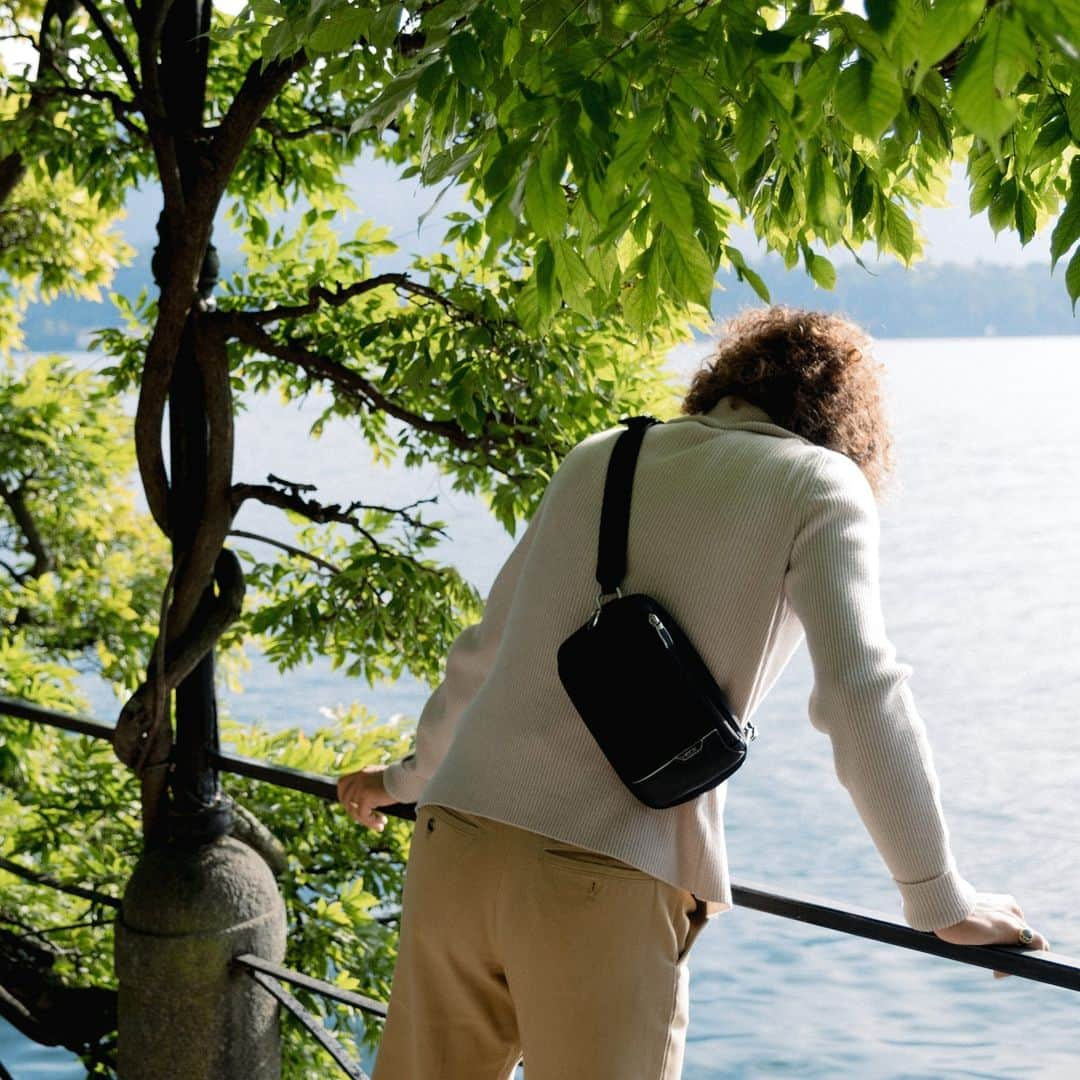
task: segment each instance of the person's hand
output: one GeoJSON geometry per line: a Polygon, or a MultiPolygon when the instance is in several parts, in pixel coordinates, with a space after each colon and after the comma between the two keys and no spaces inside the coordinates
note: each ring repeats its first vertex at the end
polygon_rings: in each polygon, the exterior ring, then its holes
{"type": "MultiPolygon", "coordinates": [[[[1008,894],[986,893],[976,893],[976,909],[965,919],[950,926],[934,930],[935,935],[942,940],[957,945],[1024,945],[1031,950],[1049,950],[1049,943],[1042,934],[1031,930],[1031,941],[1023,941],[1021,931],[1028,930],[1022,910],[1014,897],[1008,894]]],[[[1007,977],[1007,973],[994,971],[995,978],[1007,977]]]]}
{"type": "Polygon", "coordinates": [[[361,824],[376,831],[382,831],[386,823],[386,816],[377,812],[378,807],[392,804],[397,801],[387,793],[383,781],[382,773],[386,770],[386,765],[368,765],[355,772],[342,775],[337,782],[337,798],[351,818],[361,824]]]}

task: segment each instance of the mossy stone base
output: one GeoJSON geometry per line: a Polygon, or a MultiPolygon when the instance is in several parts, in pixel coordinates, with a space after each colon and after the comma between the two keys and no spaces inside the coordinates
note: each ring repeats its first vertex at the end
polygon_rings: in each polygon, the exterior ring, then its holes
{"type": "Polygon", "coordinates": [[[116,927],[115,961],[119,987],[118,1076],[127,1080],[280,1080],[279,1016],[277,1002],[244,971],[231,964],[232,957],[248,952],[278,963],[284,958],[286,934],[285,906],[265,860],[240,841],[227,837],[195,850],[167,847],[145,853],[127,885],[116,927]]]}

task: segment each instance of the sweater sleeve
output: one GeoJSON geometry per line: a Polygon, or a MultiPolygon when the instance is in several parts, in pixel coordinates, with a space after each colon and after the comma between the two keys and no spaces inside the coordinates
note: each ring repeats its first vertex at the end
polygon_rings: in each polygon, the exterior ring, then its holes
{"type": "Polygon", "coordinates": [[[463,711],[483,684],[494,662],[520,574],[535,535],[545,499],[542,499],[527,528],[496,576],[488,596],[481,621],[464,629],[453,642],[448,652],[443,680],[427,701],[417,723],[414,750],[403,759],[388,766],[382,774],[387,793],[401,803],[412,803],[416,801],[448,750],[463,711]]]}
{"type": "Polygon", "coordinates": [[[911,668],[898,662],[885,631],[880,601],[878,556],[879,526],[876,504],[869,484],[855,462],[837,452],[822,451],[817,461],[802,524],[794,540],[785,582],[786,596],[804,628],[815,676],[809,703],[810,723],[830,737],[837,777],[850,794],[860,816],[900,891],[905,920],[915,929],[932,930],[959,922],[974,910],[975,889],[960,876],[953,859],[929,742],[907,683],[911,668]]]}

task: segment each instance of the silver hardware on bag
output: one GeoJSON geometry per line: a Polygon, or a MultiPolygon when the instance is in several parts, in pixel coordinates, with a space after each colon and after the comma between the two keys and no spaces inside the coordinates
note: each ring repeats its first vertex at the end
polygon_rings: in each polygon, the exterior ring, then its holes
{"type": "Polygon", "coordinates": [[[689,748],[676,755],[676,758],[681,761],[687,761],[701,751],[704,741],[704,737],[689,748]]]}
{"type": "Polygon", "coordinates": [[[667,648],[671,648],[675,645],[672,636],[658,616],[654,613],[650,613],[648,617],[648,621],[654,628],[664,644],[667,648]]]}
{"type": "Polygon", "coordinates": [[[605,594],[602,589],[598,589],[595,600],[595,611],[592,619],[590,625],[595,627],[600,615],[603,603],[608,602],[614,597],[621,599],[622,595],[621,588],[616,587],[615,592],[605,594]]]}
{"type": "Polygon", "coordinates": [[[743,733],[747,740],[748,741],[753,741],[756,739],[757,735],[756,727],[752,721],[748,719],[743,728],[743,733]]]}
{"type": "Polygon", "coordinates": [[[715,729],[677,753],[658,767],[634,782],[640,783],[657,774],[677,760],[686,761],[693,757],[702,750],[704,741],[711,735],[718,734],[715,729]]]}

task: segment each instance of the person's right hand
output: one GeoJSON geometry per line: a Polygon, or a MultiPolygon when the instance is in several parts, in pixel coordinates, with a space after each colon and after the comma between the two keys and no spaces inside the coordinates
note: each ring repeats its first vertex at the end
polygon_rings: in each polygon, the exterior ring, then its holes
{"type": "MultiPolygon", "coordinates": [[[[1023,912],[1014,897],[1008,894],[986,893],[976,893],[976,908],[967,918],[955,924],[934,930],[934,934],[942,940],[957,945],[1021,945],[1020,932],[1026,925],[1023,912]]],[[[1026,947],[1032,950],[1049,950],[1049,943],[1043,935],[1035,931],[1032,941],[1026,947]]],[[[994,971],[995,978],[1005,978],[1007,973],[994,971]]]]}

